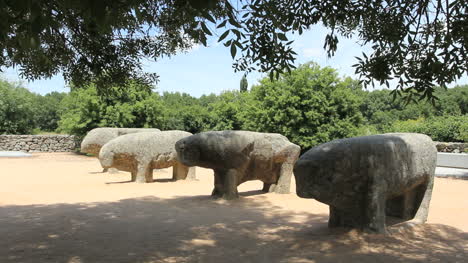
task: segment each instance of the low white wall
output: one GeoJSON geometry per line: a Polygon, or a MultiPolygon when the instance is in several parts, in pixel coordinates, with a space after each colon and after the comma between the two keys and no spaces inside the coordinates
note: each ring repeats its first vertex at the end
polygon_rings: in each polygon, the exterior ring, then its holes
{"type": "Polygon", "coordinates": [[[468,154],[452,153],[443,153],[439,152],[438,154],[437,152],[437,166],[444,167],[448,167],[459,168],[468,169],[468,154]]]}

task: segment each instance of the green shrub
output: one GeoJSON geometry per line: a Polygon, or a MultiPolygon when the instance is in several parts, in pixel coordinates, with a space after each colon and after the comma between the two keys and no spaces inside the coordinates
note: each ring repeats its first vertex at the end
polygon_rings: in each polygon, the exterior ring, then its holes
{"type": "Polygon", "coordinates": [[[423,118],[418,118],[420,119],[412,120],[405,120],[403,121],[399,120],[392,123],[384,132],[400,132],[419,133],[423,133],[423,127],[425,123],[425,119],[423,118]]]}
{"type": "Polygon", "coordinates": [[[60,118],[58,111],[62,100],[67,96],[67,93],[52,92],[43,96],[39,95],[36,97],[37,103],[36,128],[44,132],[54,132],[58,127],[58,122],[60,118]]]}
{"type": "Polygon", "coordinates": [[[422,133],[429,135],[434,139],[432,140],[447,142],[461,142],[468,141],[468,126],[465,124],[468,123],[468,115],[461,116],[448,116],[434,117],[427,119],[424,125],[422,133]]]}
{"type": "MultiPolygon", "coordinates": [[[[455,138],[459,140],[460,141],[464,142],[468,142],[468,119],[466,114],[463,119],[462,117],[461,125],[460,123],[458,134],[455,138]]],[[[465,151],[468,151],[468,148],[466,148],[465,151]]]]}
{"type": "MultiPolygon", "coordinates": [[[[201,100],[193,97],[186,93],[175,92],[175,93],[164,92],[160,98],[162,103],[162,113],[161,126],[157,127],[163,130],[184,130],[193,133],[197,133],[205,130],[205,127],[209,126],[210,119],[210,115],[207,109],[207,106],[201,104],[201,100]]],[[[216,98],[212,96],[208,96],[211,98],[216,98]]],[[[208,104],[210,100],[206,101],[208,104]]]]}
{"type": "Polygon", "coordinates": [[[350,79],[340,79],[336,70],[328,67],[322,68],[314,63],[308,63],[299,67],[290,74],[285,74],[277,81],[272,81],[268,78],[261,80],[259,85],[252,87],[250,94],[251,98],[242,111],[243,128],[263,132],[279,133],[287,137],[294,143],[300,145],[303,151],[318,144],[341,138],[356,136],[362,123],[363,118],[359,108],[362,100],[353,89],[356,83],[350,79]]]}
{"type": "Polygon", "coordinates": [[[36,125],[36,114],[38,114],[37,108],[36,97],[37,95],[22,87],[0,79],[0,134],[30,134],[36,125]]]}
{"type": "Polygon", "coordinates": [[[69,95],[62,100],[60,112],[61,120],[60,118],[58,131],[65,133],[83,136],[90,130],[97,127],[135,127],[139,128],[146,127],[160,127],[161,123],[163,107],[158,95],[151,91],[150,87],[138,85],[130,81],[126,87],[115,87],[110,89],[107,94],[98,94],[94,84],[87,87],[73,89],[69,95]]]}
{"type": "Polygon", "coordinates": [[[379,134],[379,132],[377,128],[373,125],[362,125],[357,129],[356,136],[366,136],[370,135],[379,134]]]}
{"type": "Polygon", "coordinates": [[[459,116],[443,116],[431,117],[427,119],[422,118],[415,120],[398,121],[394,122],[388,132],[412,132],[425,134],[431,137],[434,141],[451,142],[468,142],[468,115],[463,115],[459,116]]]}

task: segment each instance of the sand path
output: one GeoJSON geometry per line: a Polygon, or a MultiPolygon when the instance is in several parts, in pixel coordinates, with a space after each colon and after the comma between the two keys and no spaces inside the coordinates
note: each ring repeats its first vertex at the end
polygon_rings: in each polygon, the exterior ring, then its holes
{"type": "Polygon", "coordinates": [[[239,188],[242,197],[235,201],[213,200],[209,195],[212,189],[213,179],[211,170],[197,168],[198,181],[187,181],[170,182],[171,169],[155,171],[155,182],[150,184],[129,183],[130,174],[122,172],[115,174],[102,174],[99,162],[93,158],[66,153],[36,154],[31,158],[0,158],[0,262],[214,262],[295,262],[299,263],[318,262],[466,262],[468,255],[468,181],[447,179],[436,179],[428,223],[423,225],[391,226],[389,236],[360,233],[354,230],[327,228],[328,207],[314,200],[299,198],[293,193],[287,195],[267,194],[260,191],[262,184],[256,181],[243,184],[239,188]]]}

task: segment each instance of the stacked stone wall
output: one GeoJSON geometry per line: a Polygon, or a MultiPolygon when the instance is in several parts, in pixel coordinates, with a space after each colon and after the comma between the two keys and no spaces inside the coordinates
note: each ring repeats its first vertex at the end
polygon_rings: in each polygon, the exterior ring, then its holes
{"type": "Polygon", "coordinates": [[[438,152],[457,153],[468,153],[468,143],[464,143],[448,142],[436,142],[436,145],[438,152]]]}
{"type": "MultiPolygon", "coordinates": [[[[0,151],[13,151],[36,152],[71,152],[76,150],[80,144],[79,140],[74,135],[0,135],[0,151]]],[[[468,143],[442,142],[435,142],[438,152],[457,153],[468,153],[468,143]]]]}
{"type": "Polygon", "coordinates": [[[35,152],[71,152],[76,150],[79,146],[79,142],[75,136],[71,135],[0,135],[0,151],[12,151],[35,152]]]}

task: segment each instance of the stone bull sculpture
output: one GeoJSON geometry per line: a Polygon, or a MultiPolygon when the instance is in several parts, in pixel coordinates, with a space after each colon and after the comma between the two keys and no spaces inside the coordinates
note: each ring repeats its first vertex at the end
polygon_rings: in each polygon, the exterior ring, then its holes
{"type": "Polygon", "coordinates": [[[420,134],[402,133],[400,134],[388,134],[368,136],[337,140],[317,146],[306,152],[295,164],[294,171],[298,196],[305,198],[313,198],[330,206],[329,227],[349,226],[380,233],[386,233],[386,215],[397,217],[406,220],[413,219],[418,222],[426,222],[433,186],[437,152],[434,143],[428,136],[420,134]]]}
{"type": "Polygon", "coordinates": [[[141,132],[158,132],[161,130],[154,128],[95,128],[88,132],[84,138],[81,144],[81,152],[95,155],[97,157],[101,148],[108,142],[113,139],[126,134],[141,132]]]}
{"type": "Polygon", "coordinates": [[[103,168],[114,168],[131,173],[132,180],[140,183],[149,182],[153,182],[153,169],[159,169],[173,167],[173,180],[186,179],[195,179],[195,168],[186,166],[177,161],[177,154],[174,146],[177,141],[193,134],[182,131],[163,131],[161,132],[144,132],[129,134],[117,137],[106,144],[101,148],[99,155],[99,159],[103,168]]]}
{"type": "MultiPolygon", "coordinates": [[[[113,139],[126,134],[141,132],[158,132],[161,130],[154,128],[112,128],[105,127],[101,128],[96,128],[89,131],[82,141],[80,148],[81,152],[94,155],[96,157],[98,157],[100,149],[108,142],[113,139]]],[[[103,172],[107,172],[108,169],[104,168],[103,172]]]]}
{"type": "Polygon", "coordinates": [[[300,147],[292,143],[285,137],[279,134],[250,132],[248,131],[215,131],[213,132],[204,132],[182,139],[176,143],[176,148],[180,162],[188,166],[198,166],[213,169],[215,178],[214,188],[212,195],[216,197],[221,197],[225,199],[233,199],[238,198],[237,186],[244,182],[257,179],[263,181],[264,184],[263,191],[282,193],[289,193],[290,183],[294,163],[297,159],[300,153],[300,147]]]}

